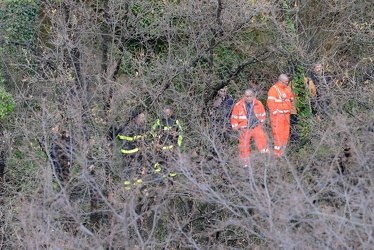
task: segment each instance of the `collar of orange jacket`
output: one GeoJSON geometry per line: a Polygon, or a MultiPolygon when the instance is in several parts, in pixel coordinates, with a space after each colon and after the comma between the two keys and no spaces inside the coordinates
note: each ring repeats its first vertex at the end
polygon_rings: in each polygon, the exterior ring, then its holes
{"type": "MultiPolygon", "coordinates": [[[[254,96],[253,100],[253,104],[255,105],[258,105],[258,101],[259,102],[254,96]]],[[[245,104],[245,100],[246,99],[242,98],[239,103],[242,105],[245,105],[246,103],[245,104]]]]}
{"type": "Polygon", "coordinates": [[[286,85],[278,81],[277,81],[275,85],[277,85],[277,87],[284,89],[288,87],[288,85],[286,85]]]}

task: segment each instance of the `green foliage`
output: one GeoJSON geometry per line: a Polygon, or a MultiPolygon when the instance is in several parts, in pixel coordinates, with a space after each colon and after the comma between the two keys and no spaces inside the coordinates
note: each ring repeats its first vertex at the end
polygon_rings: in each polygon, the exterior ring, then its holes
{"type": "Polygon", "coordinates": [[[144,2],[141,4],[136,3],[132,6],[131,10],[134,15],[138,18],[139,18],[138,24],[139,24],[141,28],[149,28],[153,26],[158,24],[162,19],[165,10],[162,1],[147,1],[149,2],[144,2]]]}
{"type": "Polygon", "coordinates": [[[39,1],[35,0],[5,0],[0,7],[0,19],[3,26],[2,28],[5,32],[4,31],[5,38],[7,42],[13,42],[24,43],[28,44],[33,41],[35,31],[36,23],[37,18],[39,13],[39,1]]]}
{"type": "MultiPolygon", "coordinates": [[[[35,70],[35,66],[33,64],[33,60],[32,53],[36,46],[36,33],[38,17],[41,7],[39,0],[6,0],[1,2],[0,7],[0,41],[2,41],[0,48],[0,56],[5,59],[4,64],[12,63],[12,67],[4,67],[0,64],[0,72],[6,72],[5,77],[12,75],[12,78],[7,79],[6,83],[10,83],[28,74],[22,70],[20,70],[19,65],[26,65],[26,71],[31,72],[35,70]],[[9,62],[5,60],[9,58],[9,62]]],[[[10,110],[8,106],[8,109],[3,107],[2,110],[10,110]]],[[[0,114],[3,116],[6,114],[2,113],[0,114]]],[[[6,80],[0,79],[4,82],[6,80]]]]}
{"type": "Polygon", "coordinates": [[[12,113],[15,106],[15,102],[13,99],[12,95],[6,92],[4,88],[5,87],[0,86],[0,120],[2,119],[7,115],[12,113]]]}
{"type": "Polygon", "coordinates": [[[296,30],[291,18],[290,17],[290,9],[287,3],[285,2],[287,1],[282,1],[283,6],[285,9],[286,13],[287,31],[290,31],[288,32],[294,33],[296,30]]]}
{"type": "Polygon", "coordinates": [[[232,69],[234,65],[238,64],[241,60],[240,55],[236,52],[234,47],[230,46],[218,46],[215,50],[216,59],[221,69],[226,70],[226,71],[232,69]]]}
{"type": "Polygon", "coordinates": [[[299,127],[302,137],[305,138],[309,133],[311,129],[311,126],[309,122],[311,115],[310,96],[309,89],[305,82],[305,76],[303,72],[304,71],[302,65],[296,66],[296,71],[293,77],[292,88],[296,98],[296,106],[300,119],[299,127]]]}

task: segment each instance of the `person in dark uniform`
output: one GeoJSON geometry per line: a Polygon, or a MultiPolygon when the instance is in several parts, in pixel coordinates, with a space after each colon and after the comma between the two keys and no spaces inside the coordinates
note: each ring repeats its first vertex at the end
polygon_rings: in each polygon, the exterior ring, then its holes
{"type": "Polygon", "coordinates": [[[330,112],[330,108],[331,100],[332,96],[331,89],[332,78],[324,71],[321,63],[315,63],[313,70],[309,76],[309,78],[314,84],[316,90],[316,94],[311,97],[311,103],[312,113],[318,116],[323,115],[328,115],[330,112]]]}
{"type": "Polygon", "coordinates": [[[231,95],[227,94],[227,86],[218,91],[217,96],[213,102],[213,106],[210,113],[212,125],[212,129],[219,139],[223,145],[228,144],[229,138],[230,138],[230,134],[232,130],[230,122],[231,113],[233,108],[234,103],[231,95]]]}
{"type": "Polygon", "coordinates": [[[124,185],[126,190],[130,190],[131,188],[141,184],[146,171],[146,167],[144,163],[146,155],[147,144],[146,141],[145,124],[146,118],[145,113],[141,111],[136,110],[132,112],[132,118],[128,125],[124,127],[119,129],[118,138],[121,142],[121,148],[120,150],[123,156],[124,175],[125,175],[124,185]]]}
{"type": "MultiPolygon", "coordinates": [[[[174,116],[173,110],[170,106],[166,106],[163,110],[163,118],[156,120],[152,127],[152,134],[156,141],[157,152],[160,159],[154,165],[154,170],[156,173],[162,171],[162,166],[170,165],[168,163],[173,155],[175,155],[176,149],[177,148],[182,146],[183,136],[181,135],[182,129],[181,122],[174,116]]],[[[172,171],[167,174],[171,177],[175,177],[176,173],[172,171]]]]}
{"type": "Polygon", "coordinates": [[[67,131],[62,131],[60,134],[60,125],[58,124],[52,128],[53,135],[52,136],[52,141],[50,153],[50,157],[53,165],[56,176],[63,182],[67,182],[69,178],[70,169],[72,164],[73,158],[73,143],[71,139],[70,133],[67,131]]]}

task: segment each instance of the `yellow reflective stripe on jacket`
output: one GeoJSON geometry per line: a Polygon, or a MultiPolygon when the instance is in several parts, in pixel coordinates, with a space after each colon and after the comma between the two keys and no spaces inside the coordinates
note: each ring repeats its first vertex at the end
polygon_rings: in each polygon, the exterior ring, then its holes
{"type": "Polygon", "coordinates": [[[137,148],[136,148],[129,150],[121,149],[120,151],[124,154],[132,154],[137,152],[141,149],[137,148]]]}
{"type": "Polygon", "coordinates": [[[143,138],[143,135],[139,135],[133,136],[132,137],[123,135],[118,135],[118,138],[122,140],[133,141],[137,140],[138,139],[143,138]]]}
{"type": "Polygon", "coordinates": [[[176,120],[176,124],[177,124],[180,131],[179,132],[178,140],[177,143],[179,147],[181,147],[183,139],[183,136],[181,135],[182,129],[181,125],[179,121],[180,120],[176,120]]]}
{"type": "MultiPolygon", "coordinates": [[[[179,130],[178,133],[178,139],[177,143],[179,147],[181,147],[183,139],[183,136],[179,134],[182,130],[182,128],[180,124],[179,120],[175,120],[176,125],[177,125],[179,130]]],[[[157,136],[157,132],[155,131],[159,125],[160,127],[161,125],[160,119],[157,119],[153,126],[152,127],[152,131],[151,133],[153,137],[155,137],[157,136]]],[[[173,129],[173,126],[164,126],[161,128],[165,131],[168,131],[173,129]]],[[[168,149],[167,147],[166,149],[168,149]]],[[[164,147],[163,148],[164,150],[164,147]]]]}
{"type": "MultiPolygon", "coordinates": [[[[179,121],[180,120],[176,120],[175,122],[178,127],[179,130],[182,131],[182,128],[179,121]]],[[[173,126],[165,126],[164,125],[163,130],[168,131],[168,130],[172,130],[173,126]]],[[[159,120],[158,121],[158,125],[160,125],[159,120]]],[[[155,128],[156,123],[154,126],[155,128]]]]}
{"type": "Polygon", "coordinates": [[[172,130],[172,126],[164,126],[163,129],[165,131],[167,131],[172,130]]]}
{"type": "Polygon", "coordinates": [[[160,166],[160,163],[158,162],[156,162],[153,167],[154,167],[154,172],[158,173],[159,172],[162,170],[160,166]]]}
{"type": "Polygon", "coordinates": [[[132,184],[135,186],[142,183],[143,182],[142,179],[138,179],[132,184]]]}

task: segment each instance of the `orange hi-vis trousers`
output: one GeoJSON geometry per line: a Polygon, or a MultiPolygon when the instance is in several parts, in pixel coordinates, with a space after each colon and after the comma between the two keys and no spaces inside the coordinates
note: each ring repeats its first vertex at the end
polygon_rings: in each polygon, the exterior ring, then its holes
{"type": "Polygon", "coordinates": [[[285,113],[271,114],[270,117],[271,125],[274,138],[274,153],[275,157],[280,157],[283,153],[283,148],[287,145],[290,133],[290,113],[288,112],[289,113],[285,113]]]}
{"type": "Polygon", "coordinates": [[[266,153],[268,152],[266,135],[263,130],[261,125],[251,129],[246,129],[244,128],[240,130],[241,136],[240,134],[239,143],[240,158],[241,160],[243,165],[249,164],[250,148],[250,140],[253,138],[255,142],[257,149],[262,153],[266,153]]]}

